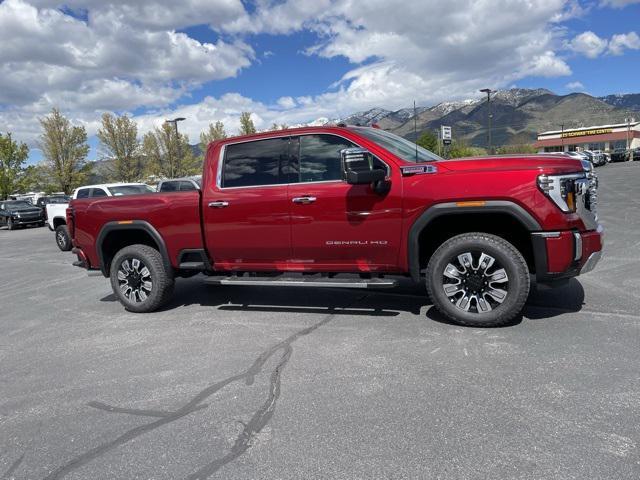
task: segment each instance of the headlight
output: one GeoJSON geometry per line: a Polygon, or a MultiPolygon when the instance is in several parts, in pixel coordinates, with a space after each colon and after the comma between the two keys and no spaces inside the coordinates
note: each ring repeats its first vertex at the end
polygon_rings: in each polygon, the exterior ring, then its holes
{"type": "Polygon", "coordinates": [[[566,175],[540,175],[538,178],[538,186],[564,213],[572,213],[576,211],[577,195],[583,195],[587,193],[589,181],[587,179],[585,174],[570,174],[566,175]]]}

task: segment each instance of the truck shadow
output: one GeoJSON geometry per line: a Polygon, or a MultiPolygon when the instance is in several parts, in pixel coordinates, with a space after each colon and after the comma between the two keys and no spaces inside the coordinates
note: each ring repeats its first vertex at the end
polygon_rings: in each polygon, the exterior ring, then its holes
{"type": "MultiPolygon", "coordinates": [[[[451,323],[434,309],[424,286],[401,278],[399,287],[391,290],[386,289],[354,290],[334,288],[326,289],[310,289],[290,287],[232,286],[213,286],[204,284],[199,276],[189,279],[178,279],[173,298],[162,310],[166,311],[189,305],[198,305],[216,308],[223,311],[237,311],[275,313],[306,313],[384,317],[394,317],[403,312],[419,315],[426,311],[426,315],[429,319],[442,323],[451,323]],[[363,292],[367,294],[365,300],[361,299],[363,292]]],[[[584,302],[584,289],[578,280],[572,279],[562,286],[550,289],[533,288],[521,316],[513,321],[510,325],[516,325],[521,322],[523,317],[532,320],[539,320],[580,311],[584,302]]],[[[116,301],[112,294],[100,299],[104,301],[116,301]]]]}

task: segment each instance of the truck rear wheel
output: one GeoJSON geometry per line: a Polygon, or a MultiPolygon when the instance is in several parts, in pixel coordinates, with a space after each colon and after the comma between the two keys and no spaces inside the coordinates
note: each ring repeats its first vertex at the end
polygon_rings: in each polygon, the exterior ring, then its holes
{"type": "Polygon", "coordinates": [[[111,263],[110,278],[113,291],[126,310],[137,313],[145,313],[155,311],[167,302],[172,295],[174,283],[172,276],[166,271],[161,254],[155,249],[146,245],[136,244],[124,248],[117,252],[111,263]]]}
{"type": "Polygon", "coordinates": [[[479,232],[458,235],[444,242],[431,257],[426,272],[428,293],[436,308],[451,321],[462,325],[480,327],[494,327],[509,324],[521,311],[528,296],[530,285],[528,268],[525,260],[519,251],[509,242],[497,236],[479,232]]]}
{"type": "Polygon", "coordinates": [[[72,243],[69,235],[68,230],[66,225],[59,225],[55,230],[55,237],[57,245],[61,251],[70,251],[72,247],[72,243]]]}

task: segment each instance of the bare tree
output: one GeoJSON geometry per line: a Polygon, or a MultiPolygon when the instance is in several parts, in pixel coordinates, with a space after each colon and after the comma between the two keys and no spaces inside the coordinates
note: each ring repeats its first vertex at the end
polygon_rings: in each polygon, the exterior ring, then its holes
{"type": "Polygon", "coordinates": [[[117,181],[132,182],[140,179],[143,167],[139,141],[137,135],[137,125],[135,121],[125,115],[119,117],[106,112],[102,116],[102,126],[96,134],[100,142],[100,154],[109,161],[108,173],[111,179],[117,181]]]}
{"type": "Polygon", "coordinates": [[[82,184],[91,170],[91,165],[87,163],[86,158],[89,151],[86,131],[83,126],[73,126],[67,118],[62,115],[58,109],[54,108],[50,115],[39,120],[43,130],[39,142],[39,146],[43,153],[46,166],[54,182],[58,188],[66,193],[70,193],[72,189],[82,184]]]}

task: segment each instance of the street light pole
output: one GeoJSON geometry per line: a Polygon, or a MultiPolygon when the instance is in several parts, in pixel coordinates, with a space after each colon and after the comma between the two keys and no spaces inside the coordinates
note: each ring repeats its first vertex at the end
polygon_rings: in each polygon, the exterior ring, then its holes
{"type": "MultiPolygon", "coordinates": [[[[180,140],[178,129],[178,122],[186,120],[186,118],[182,117],[178,117],[171,120],[165,120],[165,123],[173,124],[175,129],[176,139],[177,144],[176,149],[177,156],[176,161],[180,158],[181,153],[181,149],[180,140]]],[[[171,170],[170,172],[171,178],[174,178],[175,176],[174,164],[172,162],[171,166],[171,170]]]]}
{"type": "Polygon", "coordinates": [[[489,154],[493,154],[492,139],[492,123],[491,100],[491,94],[497,92],[489,88],[486,88],[479,91],[487,94],[487,118],[488,130],[487,134],[488,140],[488,146],[489,154]]]}

